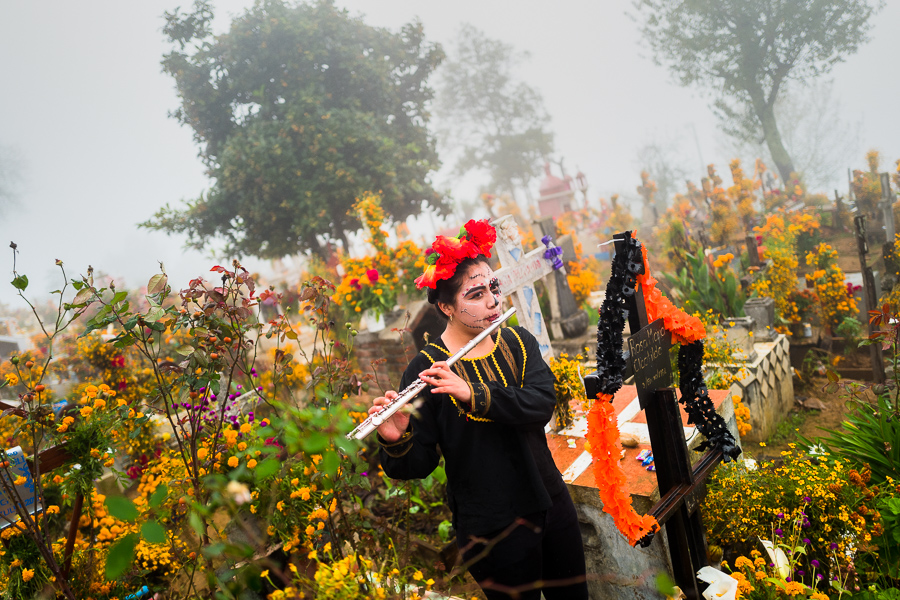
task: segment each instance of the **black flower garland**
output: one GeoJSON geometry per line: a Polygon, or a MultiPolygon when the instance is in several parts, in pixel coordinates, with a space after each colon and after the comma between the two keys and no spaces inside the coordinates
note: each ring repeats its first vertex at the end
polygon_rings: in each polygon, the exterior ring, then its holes
{"type": "MultiPolygon", "coordinates": [[[[626,366],[622,350],[624,325],[628,315],[627,300],[635,294],[636,276],[643,273],[643,257],[640,242],[633,238],[631,231],[625,231],[625,250],[616,253],[612,263],[612,271],[608,281],[606,295],[600,311],[597,333],[597,369],[592,380],[585,379],[587,394],[594,398],[598,393],[614,395],[623,385],[623,377],[626,366]]],[[[708,393],[702,373],[702,363],[704,347],[702,340],[688,344],[683,344],[679,350],[678,364],[681,396],[679,400],[684,406],[689,418],[688,423],[696,426],[706,439],[697,449],[702,452],[711,447],[721,448],[726,462],[739,457],[741,451],[723,418],[717,413],[708,393]]]]}

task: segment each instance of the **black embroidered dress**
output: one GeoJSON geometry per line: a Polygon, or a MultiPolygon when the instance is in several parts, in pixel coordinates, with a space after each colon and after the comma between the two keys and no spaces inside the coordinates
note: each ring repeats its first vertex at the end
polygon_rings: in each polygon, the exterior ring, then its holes
{"type": "MultiPolygon", "coordinates": [[[[538,343],[528,331],[520,327],[508,327],[495,334],[493,350],[482,358],[462,358],[454,364],[453,371],[469,383],[472,393],[471,406],[444,394],[431,394],[429,385],[419,396],[424,399],[405,434],[395,443],[389,444],[379,437],[382,446],[381,461],[385,473],[393,479],[426,478],[438,464],[440,453],[444,455],[448,484],[448,500],[460,539],[502,529],[518,517],[546,510],[552,505],[551,498],[564,491],[565,486],[547,445],[544,429],[555,407],[554,376],[540,354],[538,343]]],[[[449,358],[450,354],[441,340],[437,339],[425,347],[412,361],[403,375],[400,388],[404,388],[435,362],[449,358]]]]}

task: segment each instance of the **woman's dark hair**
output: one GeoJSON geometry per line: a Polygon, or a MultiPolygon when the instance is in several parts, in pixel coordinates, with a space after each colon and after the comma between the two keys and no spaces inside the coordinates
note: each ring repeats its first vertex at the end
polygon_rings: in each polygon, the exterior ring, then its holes
{"type": "Polygon", "coordinates": [[[455,299],[464,278],[470,266],[478,264],[489,264],[489,260],[482,254],[474,258],[467,258],[458,263],[454,274],[451,278],[438,281],[434,289],[427,288],[427,298],[428,302],[436,306],[439,316],[447,320],[447,316],[437,305],[439,302],[451,305],[455,305],[455,299]]]}

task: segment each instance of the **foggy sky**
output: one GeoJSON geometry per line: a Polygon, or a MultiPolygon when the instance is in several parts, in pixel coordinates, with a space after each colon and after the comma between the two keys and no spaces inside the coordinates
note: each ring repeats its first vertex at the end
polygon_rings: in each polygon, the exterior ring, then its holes
{"type": "MultiPolygon", "coordinates": [[[[89,264],[134,286],[143,286],[162,260],[176,289],[185,286],[189,278],[206,273],[216,260],[198,252],[182,250],[182,239],[135,228],[164,204],[195,197],[208,186],[190,131],[166,116],[178,103],[172,79],[161,73],[160,59],[169,48],[161,31],[164,11],[189,2],[61,1],[31,2],[0,0],[0,148],[13,148],[23,169],[18,202],[0,215],[0,302],[19,306],[11,287],[11,239],[19,245],[18,270],[31,278],[30,296],[42,299],[61,284],[54,271],[54,258],[64,260],[70,277],[83,273],[89,264]]],[[[667,71],[652,64],[635,25],[625,14],[631,3],[622,1],[546,3],[533,1],[459,0],[451,3],[404,0],[338,0],[338,4],[366,17],[366,23],[396,29],[418,16],[424,24],[427,39],[451,45],[460,24],[464,22],[532,54],[521,77],[542,92],[555,135],[557,154],[564,157],[571,174],[579,167],[588,177],[591,200],[617,192],[631,194],[639,183],[636,149],[656,139],[677,140],[682,163],[698,181],[703,163],[716,162],[726,183],[728,156],[705,98],[694,90],[676,86],[667,71]]],[[[900,2],[892,2],[877,16],[872,41],[834,70],[835,89],[846,122],[861,124],[861,137],[851,168],[863,168],[866,149],[882,150],[884,170],[900,157],[900,84],[895,65],[900,52],[900,2]]],[[[443,171],[434,181],[462,201],[473,197],[479,178],[450,182],[443,171]]],[[[252,1],[214,1],[219,32],[252,1]]],[[[245,258],[247,267],[264,269],[267,263],[245,258]]]]}

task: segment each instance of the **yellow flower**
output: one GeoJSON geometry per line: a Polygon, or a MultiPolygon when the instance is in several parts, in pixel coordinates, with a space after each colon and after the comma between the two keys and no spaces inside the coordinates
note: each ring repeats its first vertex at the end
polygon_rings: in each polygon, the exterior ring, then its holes
{"type": "Polygon", "coordinates": [[[86,418],[90,416],[93,411],[93,408],[88,406],[84,406],[80,411],[82,417],[86,418]]]}
{"type": "Polygon", "coordinates": [[[240,426],[240,432],[243,433],[248,433],[251,431],[252,427],[249,423],[245,423],[240,426]]]}
{"type": "Polygon", "coordinates": [[[251,469],[255,468],[256,465],[257,467],[257,462],[255,459],[251,459],[247,464],[247,467],[251,469]]]}
{"type": "Polygon", "coordinates": [[[23,582],[27,582],[31,580],[34,576],[35,572],[31,569],[24,569],[22,572],[22,576],[23,582]]]}
{"type": "Polygon", "coordinates": [[[231,456],[228,460],[227,462],[228,466],[232,468],[236,468],[239,464],[239,460],[237,456],[231,456]]]}
{"type": "Polygon", "coordinates": [[[424,577],[421,571],[417,570],[413,573],[413,578],[415,581],[419,581],[423,579],[424,577]]]}
{"type": "Polygon", "coordinates": [[[263,578],[269,577],[268,576],[269,572],[268,568],[260,573],[260,577],[263,578]]]}
{"type": "Polygon", "coordinates": [[[199,448],[197,451],[197,456],[199,460],[205,460],[208,454],[208,449],[206,448],[199,448]]]}
{"type": "Polygon", "coordinates": [[[27,480],[25,476],[20,476],[14,480],[14,484],[18,486],[24,484],[27,480]]]}

